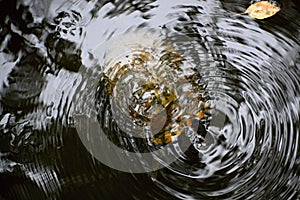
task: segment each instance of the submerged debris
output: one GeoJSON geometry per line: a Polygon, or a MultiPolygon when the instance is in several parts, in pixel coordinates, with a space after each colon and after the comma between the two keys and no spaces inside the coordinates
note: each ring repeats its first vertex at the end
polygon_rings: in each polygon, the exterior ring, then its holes
{"type": "MultiPolygon", "coordinates": [[[[111,96],[115,96],[114,100],[119,104],[131,119],[134,124],[141,127],[148,127],[152,135],[150,139],[152,143],[159,145],[167,144],[171,142],[184,131],[185,127],[191,127],[196,125],[193,122],[206,119],[210,105],[207,101],[208,97],[205,91],[205,85],[201,81],[201,77],[198,71],[186,63],[184,59],[171,47],[164,47],[158,50],[138,47],[138,48],[113,62],[107,64],[107,69],[103,74],[103,79],[107,82],[106,86],[107,95],[111,96]]],[[[203,133],[198,133],[200,138],[204,141],[203,133]]]]}

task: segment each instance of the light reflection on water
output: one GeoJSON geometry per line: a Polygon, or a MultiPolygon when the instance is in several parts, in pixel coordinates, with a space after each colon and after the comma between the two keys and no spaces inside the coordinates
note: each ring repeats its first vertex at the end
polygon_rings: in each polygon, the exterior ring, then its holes
{"type": "MultiPolygon", "coordinates": [[[[199,1],[193,0],[172,2],[161,0],[157,1],[129,2],[125,1],[108,2],[94,1],[46,1],[42,3],[35,1],[1,2],[6,9],[1,16],[1,58],[0,150],[0,182],[7,182],[5,186],[1,187],[0,197],[11,199],[31,197],[38,199],[51,196],[56,198],[85,197],[100,199],[116,198],[120,196],[141,199],[145,194],[147,198],[168,199],[172,198],[211,199],[256,199],[269,198],[292,199],[299,198],[299,169],[300,157],[299,153],[300,67],[300,39],[299,8],[294,5],[295,1],[285,1],[281,12],[269,19],[260,21],[252,19],[247,16],[231,17],[232,12],[242,12],[249,5],[249,1],[199,1]],[[88,79],[97,82],[104,66],[101,54],[107,59],[116,59],[94,49],[108,49],[112,46],[108,42],[140,29],[146,30],[155,29],[164,36],[158,40],[166,40],[175,45],[175,49],[197,69],[201,76],[201,81],[207,85],[205,90],[215,106],[207,131],[205,144],[192,146],[180,156],[178,160],[170,165],[153,173],[136,175],[118,172],[103,165],[92,157],[81,143],[74,125],[73,113],[77,103],[89,102],[94,97],[89,95],[90,88],[88,79]]],[[[134,42],[143,44],[144,40],[133,38],[134,42]]],[[[121,45],[114,45],[115,51],[122,49],[121,45]]],[[[187,132],[181,137],[190,137],[187,132]]]]}

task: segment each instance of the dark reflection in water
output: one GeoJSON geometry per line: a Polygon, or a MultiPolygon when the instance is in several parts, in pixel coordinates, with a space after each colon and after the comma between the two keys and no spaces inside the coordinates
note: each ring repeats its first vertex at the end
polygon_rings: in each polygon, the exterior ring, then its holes
{"type": "MultiPolygon", "coordinates": [[[[0,198],[9,199],[45,199],[51,197],[55,199],[79,198],[96,199],[254,199],[299,199],[300,181],[299,125],[300,121],[300,39],[299,2],[291,0],[279,2],[283,10],[273,17],[262,21],[252,19],[247,16],[232,17],[233,13],[243,12],[249,5],[250,1],[198,1],[194,0],[173,2],[161,0],[157,1],[74,1],[2,0],[0,4],[0,57],[1,61],[0,78],[0,198]],[[105,66],[102,62],[115,58],[107,56],[103,43],[140,29],[155,29],[160,32],[164,39],[175,45],[175,50],[196,67],[206,85],[206,89],[215,107],[203,144],[196,141],[174,163],[153,173],[143,174],[133,174],[117,171],[102,164],[89,153],[81,142],[74,124],[74,108],[84,100],[89,102],[88,87],[84,78],[99,80],[97,76],[105,66]],[[76,98],[78,90],[84,98],[76,98]]],[[[143,40],[134,37],[134,42],[143,44],[143,40]]],[[[118,47],[106,46],[112,48],[112,52],[118,52],[118,47]]],[[[192,137],[187,133],[181,137],[192,137]]]]}

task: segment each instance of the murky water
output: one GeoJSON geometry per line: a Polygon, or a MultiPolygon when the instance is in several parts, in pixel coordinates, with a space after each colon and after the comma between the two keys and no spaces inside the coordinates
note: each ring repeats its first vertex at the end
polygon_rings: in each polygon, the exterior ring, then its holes
{"type": "MultiPolygon", "coordinates": [[[[256,20],[246,16],[232,16],[242,12],[250,5],[249,1],[212,1],[191,0],[169,1],[165,0],[129,1],[42,1],[28,0],[10,1],[2,0],[0,4],[1,41],[0,106],[0,199],[43,199],[51,197],[55,199],[79,198],[96,199],[300,199],[300,150],[299,146],[300,102],[300,8],[298,2],[291,0],[280,2],[282,10],[273,17],[263,20],[256,20]],[[164,145],[175,146],[169,155],[176,155],[176,161],[169,164],[165,159],[158,159],[157,164],[150,165],[147,173],[128,173],[113,169],[100,162],[95,152],[91,152],[87,145],[106,145],[90,139],[97,129],[82,127],[82,123],[90,128],[94,122],[104,130],[102,137],[107,137],[117,146],[132,152],[150,152],[154,149],[164,148],[164,145]],[[190,145],[184,149],[179,143],[187,140],[190,145]],[[77,115],[86,116],[78,121],[77,115]]],[[[124,155],[119,161],[130,162],[130,156],[124,155]]],[[[104,152],[109,161],[111,154],[104,152]]]]}

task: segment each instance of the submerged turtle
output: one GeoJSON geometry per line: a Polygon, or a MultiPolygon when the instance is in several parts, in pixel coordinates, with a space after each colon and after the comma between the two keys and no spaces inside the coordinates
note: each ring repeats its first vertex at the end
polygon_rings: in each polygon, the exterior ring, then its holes
{"type": "MultiPolygon", "coordinates": [[[[163,145],[171,142],[187,128],[198,126],[201,120],[207,120],[207,112],[211,106],[208,100],[208,96],[205,90],[205,86],[198,71],[194,67],[175,51],[174,47],[166,42],[162,42],[153,46],[141,45],[131,46],[130,51],[126,52],[110,61],[105,63],[101,81],[104,81],[106,94],[110,96],[115,111],[115,115],[125,121],[129,119],[132,126],[140,127],[143,131],[148,133],[151,142],[158,145],[163,145]]],[[[198,134],[203,141],[204,137],[198,134]]]]}

